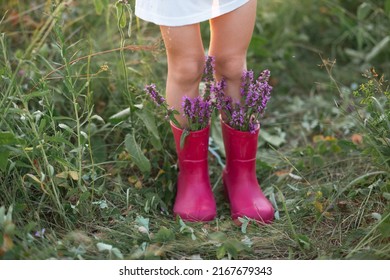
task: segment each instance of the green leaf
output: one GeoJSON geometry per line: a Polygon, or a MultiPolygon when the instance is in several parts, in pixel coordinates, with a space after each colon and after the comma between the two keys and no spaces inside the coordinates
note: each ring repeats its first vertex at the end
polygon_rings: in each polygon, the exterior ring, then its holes
{"type": "Polygon", "coordinates": [[[208,235],[209,239],[213,241],[216,241],[221,243],[225,241],[227,238],[226,234],[220,231],[216,232],[215,232],[208,235]]]}
{"type": "Polygon", "coordinates": [[[346,152],[348,152],[353,151],[357,149],[357,147],[353,142],[346,140],[339,140],[338,142],[338,146],[343,150],[346,152]]]}
{"type": "Polygon", "coordinates": [[[99,163],[103,162],[107,160],[107,146],[103,138],[94,136],[96,137],[94,137],[91,138],[91,147],[93,158],[95,163],[99,163]]]}
{"type": "Polygon", "coordinates": [[[162,226],[156,234],[154,240],[157,242],[165,243],[170,241],[175,240],[175,236],[174,232],[170,229],[166,228],[167,227],[162,226]]]}
{"type": "Polygon", "coordinates": [[[136,114],[139,118],[145,125],[145,126],[150,133],[157,142],[157,148],[162,146],[157,127],[155,121],[155,119],[152,113],[153,112],[151,112],[147,110],[140,110],[142,111],[137,111],[136,114]]]}
{"type": "Polygon", "coordinates": [[[357,17],[359,21],[363,20],[368,16],[371,11],[371,5],[369,3],[365,2],[363,2],[358,8],[357,13],[357,17]]]}
{"type": "Polygon", "coordinates": [[[378,228],[384,238],[389,238],[390,236],[390,216],[388,213],[387,216],[383,219],[380,222],[380,224],[378,228]]]}
{"type": "Polygon", "coordinates": [[[241,223],[241,229],[242,233],[244,233],[245,234],[250,221],[249,219],[245,217],[246,218],[239,217],[238,219],[241,223]]]}
{"type": "Polygon", "coordinates": [[[385,36],[381,41],[377,43],[367,55],[366,57],[366,61],[370,61],[381,52],[381,51],[386,49],[387,48],[390,41],[390,36],[385,36]]]}
{"type": "Polygon", "coordinates": [[[245,249],[246,246],[239,241],[232,239],[233,240],[228,240],[222,245],[224,246],[226,251],[229,255],[230,258],[237,259],[238,255],[238,253],[244,249],[245,249]]]}
{"type": "Polygon", "coordinates": [[[125,6],[127,10],[129,18],[129,22],[127,31],[128,37],[131,37],[131,32],[132,20],[133,12],[130,4],[126,3],[125,2],[125,6]]]}
{"type": "Polygon", "coordinates": [[[126,26],[127,22],[125,10],[125,7],[123,3],[119,1],[118,1],[115,6],[116,6],[117,16],[117,21],[118,25],[120,28],[124,28],[126,26]]]}
{"type": "Polygon", "coordinates": [[[180,149],[183,149],[185,144],[185,141],[186,137],[191,133],[186,129],[184,129],[182,134],[180,138],[180,149]]]}
{"type": "Polygon", "coordinates": [[[386,14],[390,17],[390,0],[386,0],[385,3],[385,10],[386,14]]]}
{"type": "Polygon", "coordinates": [[[51,93],[49,92],[51,91],[46,90],[44,91],[37,91],[30,93],[26,95],[21,96],[25,102],[27,102],[31,100],[32,99],[37,98],[41,98],[46,96],[51,93]]]}
{"type": "Polygon", "coordinates": [[[136,218],[136,222],[138,225],[144,227],[149,233],[149,218],[145,218],[141,216],[137,216],[136,218]]]}
{"type": "Polygon", "coordinates": [[[220,246],[217,250],[216,255],[217,259],[222,259],[226,254],[226,250],[224,246],[220,246]]]}
{"type": "Polygon", "coordinates": [[[132,159],[132,160],[142,172],[147,172],[149,173],[151,169],[151,165],[149,160],[146,158],[141,149],[137,143],[134,135],[132,134],[127,134],[125,138],[125,146],[129,153],[132,159]]]}
{"type": "Polygon", "coordinates": [[[262,131],[260,132],[260,136],[267,142],[273,145],[274,146],[279,147],[284,143],[286,142],[286,133],[281,131],[279,128],[277,132],[278,133],[277,135],[268,133],[267,131],[262,131]]]}
{"type": "Polygon", "coordinates": [[[154,148],[159,151],[162,150],[162,144],[160,139],[155,139],[157,138],[152,137],[150,141],[154,148]]]}
{"type": "Polygon", "coordinates": [[[13,222],[12,221],[13,205],[10,205],[8,209],[7,216],[6,214],[6,218],[5,220],[9,222],[13,222]]]}
{"type": "Polygon", "coordinates": [[[109,121],[111,122],[115,122],[115,123],[123,120],[129,117],[130,115],[130,108],[127,108],[115,114],[110,117],[109,116],[109,121]]]}
{"type": "Polygon", "coordinates": [[[248,250],[248,246],[247,246],[241,242],[235,239],[229,239],[224,242],[223,245],[218,248],[217,253],[217,258],[220,259],[221,259],[228,253],[229,258],[237,259],[238,255],[238,253],[244,250],[248,250]]]}
{"type": "Polygon", "coordinates": [[[310,240],[306,235],[298,234],[297,237],[299,246],[305,250],[309,250],[311,248],[311,244],[310,240]]]}
{"type": "Polygon", "coordinates": [[[113,247],[112,245],[103,243],[101,242],[97,243],[96,245],[99,251],[111,251],[113,247]]]}
{"type": "Polygon", "coordinates": [[[0,170],[4,172],[5,172],[8,164],[8,159],[10,152],[11,151],[5,150],[1,150],[0,148],[0,170]]]}
{"type": "Polygon", "coordinates": [[[10,132],[0,132],[0,145],[5,145],[18,144],[18,141],[14,134],[10,132]]]}
{"type": "Polygon", "coordinates": [[[124,256],[123,258],[123,255],[118,248],[113,248],[111,251],[117,258],[123,260],[124,256]]]}
{"type": "Polygon", "coordinates": [[[194,242],[196,239],[196,235],[195,237],[194,231],[192,227],[186,225],[183,220],[179,217],[179,223],[181,227],[180,230],[181,233],[186,234],[190,234],[191,236],[191,238],[194,242]]]}
{"type": "Polygon", "coordinates": [[[74,131],[67,125],[63,123],[60,123],[58,126],[62,129],[67,131],[72,134],[74,134],[74,131]]]}
{"type": "Polygon", "coordinates": [[[320,155],[313,155],[311,159],[311,164],[314,166],[320,167],[324,166],[325,162],[322,156],[320,155]]]}
{"type": "Polygon", "coordinates": [[[102,0],[94,0],[94,4],[96,12],[98,15],[102,15],[101,14],[104,8],[104,4],[102,0]]]}

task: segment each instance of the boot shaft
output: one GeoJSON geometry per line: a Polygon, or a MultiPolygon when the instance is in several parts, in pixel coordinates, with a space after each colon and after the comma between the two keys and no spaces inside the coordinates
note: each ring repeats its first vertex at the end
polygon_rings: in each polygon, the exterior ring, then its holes
{"type": "Polygon", "coordinates": [[[260,125],[254,133],[239,131],[234,129],[221,120],[222,134],[225,147],[227,165],[228,163],[241,162],[256,161],[256,157],[258,142],[258,137],[260,129],[260,125]]]}
{"type": "Polygon", "coordinates": [[[182,148],[180,147],[181,137],[184,131],[176,126],[171,122],[171,127],[173,134],[175,142],[176,150],[179,161],[200,161],[207,160],[208,153],[209,131],[209,126],[201,130],[197,131],[190,131],[186,137],[184,141],[184,145],[182,148]]]}

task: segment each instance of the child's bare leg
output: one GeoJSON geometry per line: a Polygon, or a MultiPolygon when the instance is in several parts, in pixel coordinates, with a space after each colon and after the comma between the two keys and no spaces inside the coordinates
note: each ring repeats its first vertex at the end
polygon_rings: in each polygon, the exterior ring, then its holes
{"type": "Polygon", "coordinates": [[[211,30],[211,39],[209,53],[216,58],[215,71],[216,69],[216,77],[219,81],[223,76],[227,82],[226,94],[235,100],[238,101],[240,97],[240,91],[239,91],[242,73],[246,68],[246,59],[247,51],[253,32],[256,15],[256,0],[250,0],[249,2],[237,9],[231,12],[210,20],[211,30]]]}
{"type": "MultiPolygon", "coordinates": [[[[204,50],[200,32],[199,24],[193,24],[184,26],[176,27],[160,26],[161,31],[166,48],[168,63],[168,74],[166,88],[167,101],[169,106],[173,106],[176,110],[181,111],[181,105],[183,96],[195,97],[199,95],[199,84],[202,76],[204,65],[204,50]]],[[[186,126],[186,120],[181,115],[176,117],[180,124],[186,126]]]]}

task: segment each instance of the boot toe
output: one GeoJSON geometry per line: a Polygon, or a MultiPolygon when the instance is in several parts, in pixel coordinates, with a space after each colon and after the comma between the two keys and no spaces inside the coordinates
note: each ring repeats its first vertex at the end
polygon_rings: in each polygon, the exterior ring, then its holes
{"type": "Polygon", "coordinates": [[[174,211],[174,215],[179,217],[185,221],[192,222],[200,222],[211,221],[215,219],[216,215],[216,208],[214,207],[199,207],[201,208],[191,209],[186,208],[181,210],[179,209],[175,209],[174,211]]]}
{"type": "Polygon", "coordinates": [[[232,212],[232,219],[237,221],[239,217],[245,217],[258,221],[258,222],[268,224],[272,222],[274,218],[274,210],[272,206],[270,205],[263,205],[260,207],[255,207],[257,206],[249,207],[245,208],[238,211],[232,212]]]}

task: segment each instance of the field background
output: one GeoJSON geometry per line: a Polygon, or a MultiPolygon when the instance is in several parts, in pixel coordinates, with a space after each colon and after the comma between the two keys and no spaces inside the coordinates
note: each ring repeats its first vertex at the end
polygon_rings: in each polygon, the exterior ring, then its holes
{"type": "MultiPolygon", "coordinates": [[[[165,50],[157,27],[134,17],[134,1],[25,1],[11,0],[0,3],[0,259],[317,259],[390,259],[390,179],[390,99],[388,79],[390,74],[390,1],[322,0],[264,0],[258,1],[258,17],[248,55],[248,68],[258,72],[266,68],[271,69],[274,91],[263,121],[259,141],[257,173],[262,188],[277,209],[275,223],[263,227],[244,218],[242,226],[236,226],[230,219],[229,206],[222,194],[221,172],[224,162],[224,153],[217,117],[214,118],[210,151],[210,175],[218,206],[218,218],[209,224],[187,223],[172,217],[172,206],[175,193],[176,157],[169,125],[143,92],[145,84],[154,83],[163,92],[166,75],[165,50]]],[[[201,23],[206,47],[209,39],[208,23],[201,23]]]]}

